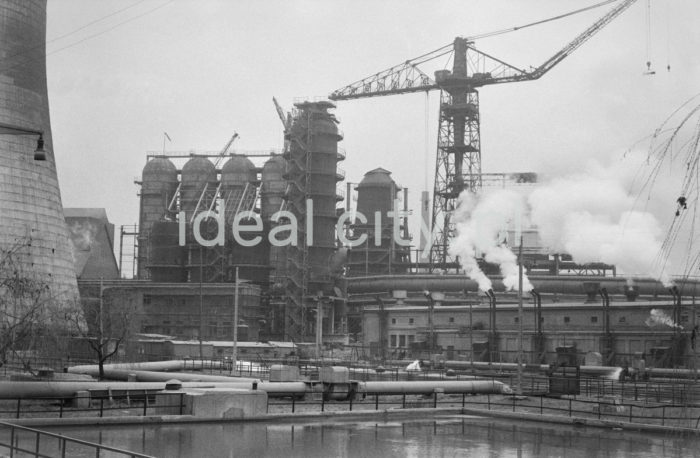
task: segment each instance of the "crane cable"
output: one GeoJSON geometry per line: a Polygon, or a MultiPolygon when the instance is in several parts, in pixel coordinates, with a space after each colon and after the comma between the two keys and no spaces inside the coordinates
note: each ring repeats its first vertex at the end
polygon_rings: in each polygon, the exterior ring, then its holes
{"type": "Polygon", "coordinates": [[[654,75],[655,72],[651,70],[651,13],[651,0],[647,0],[647,5],[645,17],[646,41],[646,65],[647,69],[644,75],[654,75]]]}
{"type": "Polygon", "coordinates": [[[509,28],[466,37],[463,37],[467,40],[473,40],[490,37],[512,32],[557,20],[561,19],[581,13],[603,6],[608,4],[617,2],[619,0],[606,0],[596,4],[566,13],[545,19],[519,26],[509,28]]]}

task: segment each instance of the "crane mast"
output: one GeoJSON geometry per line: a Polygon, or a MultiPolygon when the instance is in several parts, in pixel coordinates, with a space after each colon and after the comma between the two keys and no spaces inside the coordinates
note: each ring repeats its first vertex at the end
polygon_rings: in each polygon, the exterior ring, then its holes
{"type": "Polygon", "coordinates": [[[440,100],[438,134],[432,213],[432,225],[433,239],[430,252],[431,265],[435,268],[451,265],[454,261],[449,254],[449,242],[455,235],[455,223],[451,218],[459,203],[459,196],[463,191],[478,192],[481,188],[481,146],[479,97],[478,88],[493,84],[537,80],[571,54],[638,0],[623,0],[540,66],[530,71],[523,70],[475,48],[469,38],[457,37],[451,45],[447,45],[353,83],[335,91],[328,97],[332,100],[347,100],[371,97],[440,90],[440,100]],[[434,60],[453,52],[452,70],[436,70],[434,80],[419,69],[418,65],[434,60]]]}

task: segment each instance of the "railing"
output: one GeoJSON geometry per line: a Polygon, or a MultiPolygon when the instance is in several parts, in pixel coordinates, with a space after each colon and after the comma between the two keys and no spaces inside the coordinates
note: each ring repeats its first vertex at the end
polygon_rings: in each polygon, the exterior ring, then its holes
{"type": "MultiPolygon", "coordinates": [[[[233,374],[233,366],[231,358],[220,358],[216,359],[206,358],[203,360],[196,358],[187,358],[185,362],[183,370],[188,371],[196,371],[208,374],[229,375],[233,374]]],[[[269,377],[269,365],[265,359],[259,354],[247,354],[240,356],[235,373],[236,376],[244,376],[264,379],[269,377]],[[248,361],[253,358],[256,361],[248,361]]]]}
{"type": "Polygon", "coordinates": [[[93,455],[98,458],[106,452],[111,456],[115,455],[136,458],[153,458],[152,456],[83,440],[76,439],[61,435],[8,423],[0,422],[0,430],[3,434],[0,438],[0,449],[9,449],[9,457],[20,456],[30,456],[44,458],[82,456],[93,455]]]}
{"type": "Polygon", "coordinates": [[[682,427],[697,429],[700,425],[700,404],[642,404],[622,401],[611,397],[596,399],[583,399],[574,397],[554,398],[543,396],[522,397],[496,394],[471,395],[467,393],[455,394],[446,394],[435,392],[429,395],[382,393],[362,393],[359,398],[345,401],[335,401],[327,399],[319,393],[308,399],[303,400],[292,397],[286,399],[268,398],[268,413],[308,413],[332,411],[336,412],[364,410],[373,410],[419,408],[445,408],[482,409],[493,411],[527,413],[543,415],[548,414],[561,416],[656,425],[682,427]]]}
{"type": "Polygon", "coordinates": [[[171,394],[145,390],[131,390],[125,394],[113,395],[92,393],[82,401],[85,405],[80,406],[81,398],[77,397],[68,398],[62,397],[40,397],[0,399],[0,418],[16,418],[64,418],[126,416],[144,416],[157,415],[165,411],[171,414],[183,414],[185,403],[184,393],[181,393],[176,397],[171,394]],[[168,396],[166,401],[157,402],[157,398],[161,396],[168,396]]]}
{"type": "MultiPolygon", "coordinates": [[[[347,393],[339,392],[276,393],[268,391],[267,413],[283,413],[367,410],[395,408],[419,408],[459,407],[541,414],[549,414],[663,425],[696,428],[700,425],[700,403],[688,401],[680,392],[664,403],[662,391],[670,388],[648,383],[620,383],[608,380],[587,379],[581,383],[581,394],[554,398],[543,395],[548,389],[548,379],[524,377],[521,387],[526,396],[515,396],[496,394],[481,394],[466,396],[471,393],[445,394],[436,389],[432,394],[364,392],[351,393],[347,400],[331,400],[334,396],[345,398],[347,393]]],[[[164,415],[184,415],[185,393],[155,393],[144,390],[139,393],[135,392],[111,396],[93,392],[86,405],[79,407],[68,405],[66,398],[42,397],[0,400],[0,418],[75,418],[164,415]],[[158,395],[169,397],[156,402],[158,395]]],[[[14,434],[10,440],[0,445],[15,444],[14,434]]],[[[513,385],[512,378],[503,381],[513,385]]],[[[33,456],[49,456],[42,453],[33,456]]],[[[498,377],[489,379],[497,381],[498,377]]]]}

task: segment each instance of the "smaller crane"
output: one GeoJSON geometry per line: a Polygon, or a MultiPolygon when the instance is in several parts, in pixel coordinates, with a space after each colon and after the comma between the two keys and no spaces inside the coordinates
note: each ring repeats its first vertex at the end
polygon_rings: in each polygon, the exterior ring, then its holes
{"type": "Polygon", "coordinates": [[[230,148],[236,139],[240,137],[238,133],[234,131],[233,135],[221,151],[215,163],[215,168],[219,169],[218,168],[221,162],[228,152],[230,148]]]}

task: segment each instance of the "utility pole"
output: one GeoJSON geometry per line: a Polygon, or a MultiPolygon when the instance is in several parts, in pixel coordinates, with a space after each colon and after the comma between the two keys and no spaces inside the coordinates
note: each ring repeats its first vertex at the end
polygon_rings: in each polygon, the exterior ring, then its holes
{"type": "Polygon", "coordinates": [[[239,298],[239,267],[236,267],[235,272],[235,281],[234,304],[233,341],[232,356],[232,371],[237,375],[237,351],[238,329],[238,320],[239,298]]]}
{"type": "Polygon", "coordinates": [[[473,353],[473,322],[472,307],[472,303],[470,299],[469,302],[469,317],[470,327],[469,331],[470,347],[470,363],[472,375],[474,372],[474,367],[473,362],[474,364],[473,353]]]}
{"type": "Polygon", "coordinates": [[[203,333],[204,325],[203,320],[204,316],[203,309],[203,248],[201,245],[200,247],[199,284],[199,319],[200,323],[199,330],[199,345],[200,361],[203,365],[203,333]]]}
{"type": "Polygon", "coordinates": [[[316,330],[316,359],[320,361],[321,355],[322,328],[322,296],[320,293],[317,297],[316,330]]]}
{"type": "Polygon", "coordinates": [[[523,370],[522,366],[523,352],[523,266],[522,259],[523,237],[521,233],[520,239],[520,243],[518,255],[518,272],[519,276],[518,289],[518,321],[519,325],[518,342],[518,358],[517,383],[516,394],[522,395],[522,375],[523,370]]]}
{"type": "Polygon", "coordinates": [[[99,357],[102,358],[104,350],[104,327],[103,318],[104,296],[103,298],[104,292],[103,278],[101,275],[100,280],[99,317],[99,346],[100,352],[99,357]]]}

